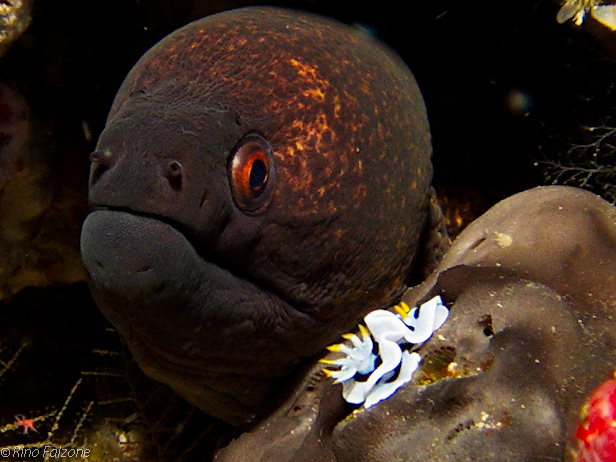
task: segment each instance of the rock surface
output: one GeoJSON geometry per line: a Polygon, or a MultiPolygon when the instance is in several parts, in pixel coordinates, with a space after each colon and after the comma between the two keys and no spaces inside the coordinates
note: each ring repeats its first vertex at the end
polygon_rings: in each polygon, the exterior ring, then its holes
{"type": "Polygon", "coordinates": [[[424,359],[412,382],[384,401],[368,409],[353,410],[340,398],[340,387],[323,378],[317,367],[309,373],[299,393],[278,412],[219,452],[217,461],[271,460],[273,453],[278,461],[408,461],[477,460],[503,461],[565,460],[576,446],[573,438],[581,405],[598,383],[614,369],[616,285],[613,269],[616,262],[616,208],[586,191],[563,187],[548,187],[525,191],[502,201],[474,222],[458,237],[433,276],[402,297],[411,306],[437,293],[450,305],[450,318],[419,351],[424,359]],[[284,446],[274,443],[284,433],[284,446]]]}

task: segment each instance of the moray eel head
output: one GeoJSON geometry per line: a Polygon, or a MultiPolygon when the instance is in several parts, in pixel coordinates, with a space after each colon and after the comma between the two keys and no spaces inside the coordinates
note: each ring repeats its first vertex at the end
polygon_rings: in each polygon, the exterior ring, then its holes
{"type": "Polygon", "coordinates": [[[271,8],[245,8],[215,15],[192,23],[171,34],[148,51],[128,74],[116,97],[92,157],[89,200],[92,211],[84,223],[81,242],[82,254],[97,304],[125,338],[138,363],[148,375],[167,384],[209,414],[237,425],[253,417],[300,364],[353,327],[366,312],[388,304],[406,287],[426,218],[431,175],[429,131],[423,101],[412,74],[392,52],[353,28],[307,14],[271,8]]]}

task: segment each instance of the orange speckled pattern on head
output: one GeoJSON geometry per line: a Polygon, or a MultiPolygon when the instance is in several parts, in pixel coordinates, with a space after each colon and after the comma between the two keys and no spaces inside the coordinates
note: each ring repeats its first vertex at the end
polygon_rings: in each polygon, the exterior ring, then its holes
{"type": "MultiPolygon", "coordinates": [[[[326,20],[282,10],[249,8],[224,13],[192,23],[169,36],[148,52],[132,70],[117,97],[109,118],[138,91],[165,98],[181,89],[183,101],[193,97],[200,105],[234,109],[241,123],[265,136],[271,142],[277,161],[278,186],[267,212],[271,226],[319,226],[327,222],[331,230],[312,239],[310,231],[302,237],[303,245],[314,245],[316,259],[299,263],[286,254],[262,256],[277,262],[280,273],[297,275],[297,265],[307,266],[303,273],[313,273],[320,266],[319,280],[297,288],[312,293],[326,290],[319,281],[325,281],[324,273],[336,272],[344,279],[348,273],[365,273],[360,279],[364,288],[358,298],[380,286],[388,298],[392,291],[392,279],[402,280],[413,255],[425,212],[427,192],[431,178],[429,130],[422,99],[412,75],[395,55],[361,31],[326,20]],[[335,242],[342,238],[347,242],[342,248],[335,242]]],[[[302,244],[287,241],[285,232],[264,236],[269,248],[302,244]]]]}
{"type": "Polygon", "coordinates": [[[366,293],[377,293],[383,303],[400,287],[408,269],[424,219],[431,174],[429,130],[422,98],[411,73],[395,55],[361,31],[321,18],[278,9],[249,8],[220,14],[194,22],[167,37],[147,53],[132,70],[116,98],[109,119],[136,94],[146,94],[153,100],[175,96],[180,102],[235,110],[238,122],[268,139],[275,151],[278,185],[267,211],[269,226],[280,227],[281,231],[265,233],[261,242],[263,255],[259,257],[260,248],[255,248],[252,272],[278,271],[280,280],[298,279],[290,292],[293,297],[309,299],[324,291],[335,297],[345,295],[349,288],[342,284],[332,292],[324,284],[331,284],[330,276],[339,281],[360,276],[356,301],[364,300],[366,293]],[[314,257],[298,263],[296,255],[271,250],[294,245],[314,247],[314,257]],[[284,228],[305,226],[301,241],[285,232],[284,228]],[[311,233],[311,227],[322,227],[324,223],[330,228],[327,233],[311,233]]]}

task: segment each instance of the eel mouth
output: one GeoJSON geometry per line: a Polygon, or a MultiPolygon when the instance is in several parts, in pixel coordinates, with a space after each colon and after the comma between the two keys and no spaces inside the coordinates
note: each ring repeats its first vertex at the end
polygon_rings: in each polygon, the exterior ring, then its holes
{"type": "MultiPolygon", "coordinates": [[[[90,215],[99,212],[110,212],[148,219],[160,223],[164,224],[174,229],[183,236],[186,240],[204,260],[212,260],[212,256],[203,247],[203,245],[199,244],[197,239],[194,235],[194,232],[186,225],[177,220],[155,212],[150,212],[139,210],[129,207],[90,203],[90,215]]],[[[105,218],[112,216],[110,213],[105,218]]]]}
{"type": "Polygon", "coordinates": [[[174,361],[189,363],[201,356],[209,356],[213,369],[230,371],[227,363],[232,359],[235,363],[231,368],[235,370],[244,363],[244,354],[249,350],[263,348],[304,354],[303,345],[289,345],[289,340],[299,333],[306,334],[308,326],[313,326],[315,320],[297,309],[269,288],[235,273],[200,253],[186,236],[172,221],[153,216],[121,209],[97,208],[87,216],[82,228],[81,241],[82,260],[89,276],[91,293],[101,311],[129,341],[141,339],[155,348],[177,357],[174,361]]]}

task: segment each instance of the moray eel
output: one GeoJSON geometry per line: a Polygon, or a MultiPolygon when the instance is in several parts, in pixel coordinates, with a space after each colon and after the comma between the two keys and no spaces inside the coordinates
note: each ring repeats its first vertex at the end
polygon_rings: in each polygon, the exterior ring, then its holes
{"type": "Polygon", "coordinates": [[[189,24],[160,41],[138,61],[119,89],[92,158],[89,199],[92,211],[82,227],[81,248],[95,302],[122,334],[138,363],[148,375],[165,383],[207,413],[236,425],[251,419],[279,395],[285,381],[298,367],[350,329],[370,310],[386,306],[401,295],[422,264],[423,244],[434,237],[431,216],[431,153],[429,129],[422,97],[410,71],[391,51],[357,29],[309,14],[271,8],[245,8],[217,14],[189,24]]]}

